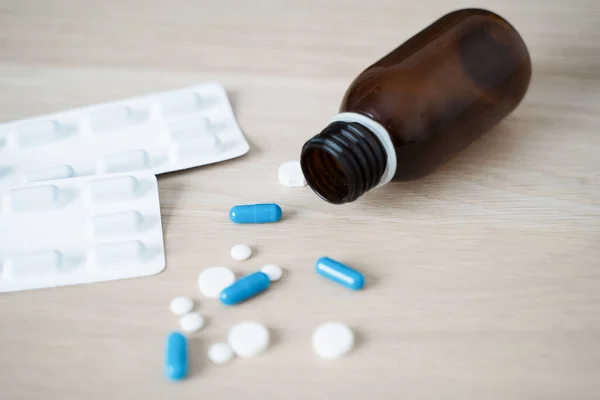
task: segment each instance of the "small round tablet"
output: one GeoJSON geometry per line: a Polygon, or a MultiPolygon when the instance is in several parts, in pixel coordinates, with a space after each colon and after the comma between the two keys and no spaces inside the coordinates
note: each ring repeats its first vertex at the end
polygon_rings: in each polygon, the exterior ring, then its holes
{"type": "Polygon", "coordinates": [[[266,265],[261,268],[261,272],[262,272],[268,276],[270,281],[278,281],[282,276],[283,272],[280,266],[273,264],[270,264],[266,265]]]}
{"type": "Polygon", "coordinates": [[[269,342],[269,332],[265,326],[257,322],[242,322],[233,326],[228,333],[228,341],[229,345],[236,355],[243,358],[247,358],[256,356],[262,353],[268,348],[269,342]]]}
{"type": "Polygon", "coordinates": [[[195,332],[201,329],[204,325],[204,318],[198,313],[188,313],[180,318],[180,325],[181,329],[185,332],[195,332]]]}
{"type": "Polygon", "coordinates": [[[216,266],[207,268],[200,273],[198,279],[198,284],[200,292],[205,296],[209,298],[218,298],[222,290],[229,286],[235,282],[235,275],[229,268],[216,266]]]}
{"type": "Polygon", "coordinates": [[[252,253],[250,246],[242,244],[238,244],[234,246],[233,246],[231,250],[231,254],[232,258],[239,261],[249,259],[252,253]]]}
{"type": "Polygon", "coordinates": [[[302,171],[300,162],[295,160],[283,163],[279,168],[278,173],[279,182],[283,185],[287,187],[302,187],[308,185],[302,171]]]}
{"type": "Polygon", "coordinates": [[[174,298],[173,298],[170,304],[170,310],[173,314],[178,315],[183,315],[189,313],[193,308],[193,300],[186,296],[179,296],[174,298]]]}
{"type": "Polygon", "coordinates": [[[314,352],[322,358],[330,360],[340,358],[349,352],[352,348],[354,344],[354,335],[351,329],[347,326],[341,323],[333,322],[329,322],[318,326],[315,330],[312,337],[312,344],[314,352]]]}
{"type": "Polygon", "coordinates": [[[208,356],[209,360],[216,364],[225,364],[229,362],[233,359],[234,355],[233,351],[229,345],[225,343],[216,343],[211,345],[208,351],[208,356]]]}

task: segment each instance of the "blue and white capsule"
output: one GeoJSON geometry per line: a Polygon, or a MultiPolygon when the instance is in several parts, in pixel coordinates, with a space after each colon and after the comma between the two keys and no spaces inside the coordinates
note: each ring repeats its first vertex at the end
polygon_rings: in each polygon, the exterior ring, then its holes
{"type": "Polygon", "coordinates": [[[178,332],[173,332],[167,337],[165,353],[165,359],[164,372],[166,377],[171,380],[176,381],[184,379],[187,375],[188,369],[187,340],[185,336],[178,332]]]}
{"type": "Polygon", "coordinates": [[[280,206],[273,203],[267,204],[241,205],[232,207],[229,213],[229,216],[232,222],[240,224],[254,224],[278,222],[282,216],[282,210],[280,206]]]}
{"type": "Polygon", "coordinates": [[[360,290],[364,285],[364,276],[359,272],[339,262],[327,257],[320,257],[316,263],[316,270],[318,274],[352,290],[360,290]]]}
{"type": "Polygon", "coordinates": [[[258,271],[244,277],[238,280],[230,286],[226,288],[221,292],[219,297],[221,302],[226,305],[235,305],[253,297],[265,291],[270,286],[270,279],[265,273],[258,271]]]}

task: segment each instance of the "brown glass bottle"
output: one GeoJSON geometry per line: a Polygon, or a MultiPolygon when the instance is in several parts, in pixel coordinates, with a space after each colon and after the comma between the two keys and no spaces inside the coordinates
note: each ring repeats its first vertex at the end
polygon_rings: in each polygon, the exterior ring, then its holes
{"type": "Polygon", "coordinates": [[[491,12],[478,9],[464,9],[444,16],[362,72],[349,87],[342,102],[339,115],[318,135],[306,142],[301,152],[301,165],[308,183],[317,194],[331,203],[340,204],[354,201],[368,190],[392,180],[407,181],[429,174],[509,114],[520,102],[526,93],[531,75],[531,63],[527,48],[517,31],[506,20],[491,12]]]}

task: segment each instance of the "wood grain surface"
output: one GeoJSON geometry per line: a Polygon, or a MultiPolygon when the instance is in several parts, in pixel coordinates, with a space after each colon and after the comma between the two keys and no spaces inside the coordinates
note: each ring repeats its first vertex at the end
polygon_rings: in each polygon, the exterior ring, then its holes
{"type": "Polygon", "coordinates": [[[236,160],[159,177],[168,267],[162,274],[148,278],[0,295],[0,399],[298,399],[599,399],[600,391],[600,6],[597,0],[482,1],[272,0],[169,1],[153,0],[0,0],[0,120],[7,121],[84,105],[218,80],[227,87],[239,121],[253,148],[247,156],[236,160]],[[446,12],[475,5],[498,12],[516,26],[530,48],[534,67],[532,84],[524,102],[510,117],[435,174],[410,184],[391,184],[345,206],[332,206],[318,199],[308,188],[287,189],[277,183],[278,164],[298,157],[302,144],[334,116],[346,86],[362,69],[446,12]],[[284,279],[261,297],[231,309],[199,296],[196,275],[208,265],[228,265],[241,275],[267,263],[279,263],[287,270],[284,279]],[[191,376],[186,382],[168,383],[162,376],[163,343],[167,333],[179,326],[167,306],[174,295],[194,296],[208,322],[205,330],[191,336],[191,376]],[[264,356],[217,367],[207,362],[206,349],[211,343],[225,339],[229,327],[241,320],[258,320],[270,327],[274,344],[264,356]],[[330,320],[346,322],[357,331],[358,345],[351,355],[334,363],[316,360],[309,341],[315,325],[330,320]],[[316,276],[313,262],[324,254],[364,270],[369,284],[361,293],[351,293],[316,276]],[[264,201],[281,203],[286,216],[281,223],[265,226],[233,226],[226,216],[231,205],[264,201]],[[237,242],[253,245],[256,255],[247,262],[232,262],[228,250],[237,242]]]}

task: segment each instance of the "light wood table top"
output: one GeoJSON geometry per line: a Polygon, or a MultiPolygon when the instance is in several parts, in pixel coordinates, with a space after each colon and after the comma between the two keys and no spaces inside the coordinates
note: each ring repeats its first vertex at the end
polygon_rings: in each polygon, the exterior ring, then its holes
{"type": "Polygon", "coordinates": [[[600,395],[600,9],[596,0],[480,1],[478,5],[500,13],[518,28],[530,48],[534,66],[532,85],[524,102],[510,118],[428,178],[407,184],[391,184],[346,206],[332,206],[318,199],[308,188],[286,189],[276,181],[279,163],[298,158],[301,146],[334,116],[346,86],[362,69],[446,12],[475,4],[471,2],[317,0],[295,1],[103,0],[1,0],[0,5],[0,120],[7,121],[84,105],[218,80],[228,88],[240,124],[253,147],[247,157],[159,178],[168,268],[161,274],[148,278],[0,295],[0,398],[5,399],[469,399],[598,399],[600,395]],[[261,297],[238,307],[226,308],[199,295],[196,275],[207,265],[228,265],[243,274],[267,263],[278,263],[286,269],[285,278],[261,297]],[[163,341],[179,325],[167,306],[176,295],[194,296],[208,321],[206,328],[191,338],[191,377],[181,384],[167,383],[162,376],[163,341]],[[207,345],[224,339],[231,325],[242,320],[258,320],[270,327],[275,341],[266,355],[217,367],[206,361],[207,345]],[[344,321],[356,330],[360,342],[351,356],[335,362],[319,362],[312,353],[309,339],[316,324],[329,320],[344,321]],[[362,293],[351,293],[316,276],[313,262],[323,254],[340,259],[365,272],[369,285],[362,293]],[[269,226],[233,226],[226,217],[230,206],[252,202],[277,202],[285,209],[285,221],[269,226]],[[235,243],[250,243],[258,252],[249,262],[232,262],[228,251],[235,243]]]}

